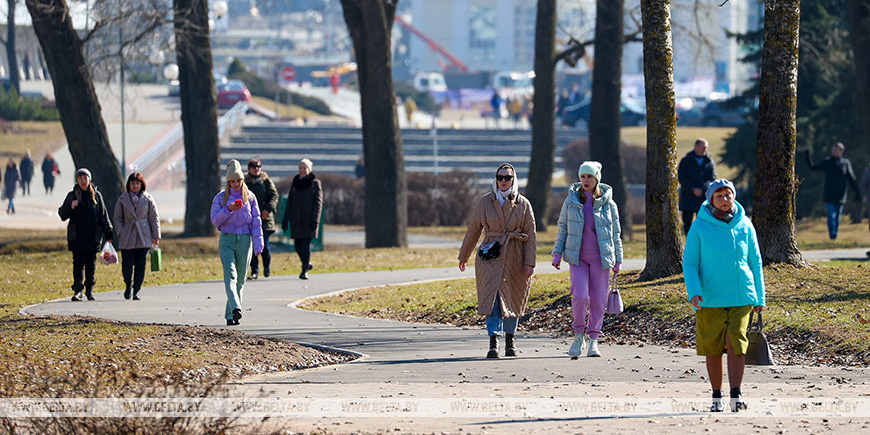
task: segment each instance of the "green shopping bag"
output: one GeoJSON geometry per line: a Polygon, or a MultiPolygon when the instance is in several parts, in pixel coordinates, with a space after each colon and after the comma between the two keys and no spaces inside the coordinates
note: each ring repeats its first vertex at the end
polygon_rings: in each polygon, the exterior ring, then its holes
{"type": "Polygon", "coordinates": [[[160,248],[153,245],[150,253],[151,272],[161,271],[162,267],[162,254],[160,248]]]}

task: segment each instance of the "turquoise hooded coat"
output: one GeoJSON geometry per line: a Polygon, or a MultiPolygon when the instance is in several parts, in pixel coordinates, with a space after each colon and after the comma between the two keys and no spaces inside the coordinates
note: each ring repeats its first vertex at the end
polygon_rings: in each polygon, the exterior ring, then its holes
{"type": "Polygon", "coordinates": [[[765,306],[765,290],[761,256],[754,226],[739,203],[735,202],[736,211],[731,221],[727,223],[714,217],[707,207],[706,200],[702,205],[697,218],[692,224],[688,233],[683,259],[683,272],[689,301],[695,296],[702,296],[701,307],[765,306]]]}

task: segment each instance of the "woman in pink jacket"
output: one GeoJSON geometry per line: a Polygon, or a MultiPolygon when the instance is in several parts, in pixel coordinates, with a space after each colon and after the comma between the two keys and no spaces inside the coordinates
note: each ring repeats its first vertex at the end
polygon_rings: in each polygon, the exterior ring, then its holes
{"type": "Polygon", "coordinates": [[[238,325],[242,315],[241,305],[243,289],[248,266],[251,259],[253,244],[253,255],[259,255],[264,247],[259,207],[255,195],[248,190],[244,182],[244,175],[240,163],[234,159],[229,161],[226,175],[227,187],[214,197],[211,209],[211,222],[220,230],[219,253],[223,269],[227,302],[225,311],[226,325],[238,325]]]}

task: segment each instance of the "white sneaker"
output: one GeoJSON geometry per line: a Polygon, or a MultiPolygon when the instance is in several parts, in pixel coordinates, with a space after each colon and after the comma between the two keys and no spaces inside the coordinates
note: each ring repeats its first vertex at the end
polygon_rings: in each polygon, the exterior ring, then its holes
{"type": "Polygon", "coordinates": [[[578,356],[582,354],[585,342],[585,338],[586,338],[584,334],[579,334],[575,333],[574,341],[570,348],[569,347],[568,354],[571,356],[578,356]]]}
{"type": "Polygon", "coordinates": [[[713,398],[712,401],[713,399],[712,405],[710,411],[713,412],[723,412],[725,407],[725,400],[724,396],[719,398],[713,398]]]}
{"type": "Polygon", "coordinates": [[[747,410],[748,408],[747,404],[743,401],[742,394],[740,397],[736,398],[731,397],[730,401],[731,411],[733,412],[737,412],[741,410],[747,410]]]}
{"type": "Polygon", "coordinates": [[[590,337],[588,340],[588,350],[587,357],[602,357],[598,347],[598,339],[594,339],[590,337]]]}

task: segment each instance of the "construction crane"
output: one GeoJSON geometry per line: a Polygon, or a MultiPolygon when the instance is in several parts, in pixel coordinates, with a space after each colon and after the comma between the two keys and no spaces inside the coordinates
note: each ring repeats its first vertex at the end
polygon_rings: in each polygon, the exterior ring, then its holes
{"type": "Polygon", "coordinates": [[[448,62],[444,62],[442,59],[438,59],[438,62],[444,72],[454,68],[464,73],[468,72],[468,68],[467,65],[431,38],[415,27],[406,21],[397,14],[394,21],[404,29],[410,32],[424,41],[432,51],[447,59],[448,62]]]}

